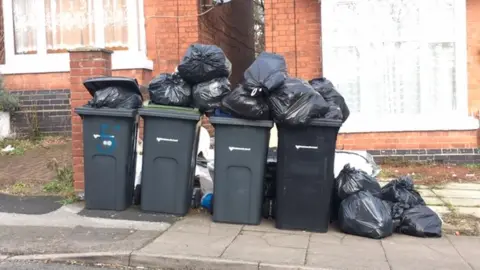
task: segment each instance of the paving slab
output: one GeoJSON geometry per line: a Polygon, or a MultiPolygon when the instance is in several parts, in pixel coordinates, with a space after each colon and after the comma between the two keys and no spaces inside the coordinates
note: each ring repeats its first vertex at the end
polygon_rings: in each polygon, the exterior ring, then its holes
{"type": "Polygon", "coordinates": [[[306,265],[310,267],[318,267],[338,269],[372,269],[385,270],[390,269],[387,261],[380,241],[376,240],[349,235],[342,235],[337,232],[330,232],[326,234],[312,234],[308,251],[306,265]]]}
{"type": "Polygon", "coordinates": [[[40,254],[69,253],[98,252],[108,252],[131,251],[139,248],[158,236],[160,232],[152,231],[139,231],[124,229],[119,229],[89,228],[78,226],[74,228],[38,227],[8,226],[0,226],[0,253],[5,254],[17,255],[40,254]]]}
{"type": "Polygon", "coordinates": [[[309,235],[311,233],[304,231],[282,230],[275,228],[274,221],[270,220],[262,220],[261,224],[259,225],[247,225],[243,226],[243,231],[250,231],[265,232],[269,232],[283,234],[281,233],[292,234],[305,234],[309,235]]]}
{"type": "Polygon", "coordinates": [[[445,197],[441,199],[449,204],[450,204],[455,207],[475,207],[480,208],[480,199],[462,198],[451,198],[445,197]]]}
{"type": "Polygon", "coordinates": [[[417,191],[419,192],[422,197],[437,197],[437,195],[430,190],[428,189],[418,189],[417,191]]]}
{"type": "Polygon", "coordinates": [[[432,191],[437,195],[446,198],[464,198],[479,199],[480,201],[480,190],[464,190],[444,189],[433,189],[432,191]]]}
{"type": "Polygon", "coordinates": [[[421,269],[428,270],[448,269],[465,270],[471,269],[467,262],[459,254],[450,242],[448,238],[438,238],[430,239],[418,238],[397,234],[383,240],[382,242],[387,258],[392,270],[404,270],[417,269],[421,264],[421,269]]]}
{"type": "Polygon", "coordinates": [[[449,183],[443,186],[444,189],[449,189],[466,190],[475,190],[480,191],[480,183],[449,183]]]}
{"type": "Polygon", "coordinates": [[[476,216],[474,217],[480,218],[480,208],[476,207],[455,207],[455,208],[459,213],[469,215],[476,216]]]}
{"type": "Polygon", "coordinates": [[[160,266],[164,269],[197,269],[220,270],[228,269],[237,270],[258,270],[258,263],[253,262],[230,260],[215,258],[206,258],[187,256],[171,255],[173,256],[157,255],[146,255],[139,252],[133,252],[130,261],[130,266],[136,267],[140,269],[146,267],[150,267],[156,269],[160,266]]]}
{"type": "Polygon", "coordinates": [[[445,206],[439,206],[429,205],[428,207],[434,211],[439,215],[446,214],[451,212],[449,208],[445,206]]]}
{"type": "Polygon", "coordinates": [[[480,270],[480,258],[479,254],[480,248],[480,237],[454,236],[448,236],[448,238],[457,251],[460,253],[463,258],[472,268],[476,270],[480,270]]]}
{"type": "Polygon", "coordinates": [[[280,264],[303,265],[304,263],[309,240],[309,235],[289,234],[283,234],[267,232],[242,231],[226,250],[222,256],[222,258],[244,260],[260,262],[280,264]]]}
{"type": "Polygon", "coordinates": [[[423,197],[424,200],[427,205],[444,206],[445,204],[446,203],[439,198],[437,197],[423,197]]]}
{"type": "Polygon", "coordinates": [[[229,224],[213,223],[208,215],[196,214],[187,217],[173,225],[169,230],[156,239],[151,243],[139,251],[139,254],[181,255],[188,256],[219,257],[238,234],[243,226],[229,224]]]}

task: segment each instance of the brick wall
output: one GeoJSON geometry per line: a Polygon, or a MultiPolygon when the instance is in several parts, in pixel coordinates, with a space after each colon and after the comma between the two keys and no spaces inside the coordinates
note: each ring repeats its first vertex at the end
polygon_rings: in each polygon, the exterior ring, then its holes
{"type": "Polygon", "coordinates": [[[28,135],[33,134],[37,131],[43,134],[58,134],[69,135],[71,131],[70,96],[70,90],[66,89],[62,89],[58,90],[45,90],[11,91],[11,93],[17,95],[20,101],[21,110],[16,112],[12,115],[12,124],[13,132],[17,135],[28,135]]]}
{"type": "MultiPolygon", "coordinates": [[[[284,55],[287,61],[289,73],[293,76],[308,79],[322,75],[322,63],[320,2],[311,0],[265,0],[266,50],[284,55]]],[[[340,134],[338,139],[337,148],[346,150],[353,149],[374,150],[375,155],[381,157],[393,153],[393,149],[413,151],[420,149],[432,149],[443,153],[443,149],[454,149],[459,153],[480,147],[480,131],[444,131],[440,132],[395,132],[373,133],[340,134]],[[379,150],[385,150],[382,155],[379,150]]],[[[467,24],[468,46],[469,102],[469,107],[472,114],[480,108],[480,60],[480,11],[480,1],[468,0],[467,24]]]]}

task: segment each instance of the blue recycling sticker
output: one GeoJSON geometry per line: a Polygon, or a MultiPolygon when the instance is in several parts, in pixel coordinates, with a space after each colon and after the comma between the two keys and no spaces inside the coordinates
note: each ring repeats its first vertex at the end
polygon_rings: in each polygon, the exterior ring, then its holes
{"type": "Polygon", "coordinates": [[[111,126],[107,124],[101,124],[100,127],[100,132],[97,134],[93,134],[93,137],[96,141],[96,147],[98,152],[101,153],[106,154],[110,154],[114,152],[116,150],[117,144],[115,136],[113,133],[120,131],[120,126],[115,124],[112,128],[111,126]]]}

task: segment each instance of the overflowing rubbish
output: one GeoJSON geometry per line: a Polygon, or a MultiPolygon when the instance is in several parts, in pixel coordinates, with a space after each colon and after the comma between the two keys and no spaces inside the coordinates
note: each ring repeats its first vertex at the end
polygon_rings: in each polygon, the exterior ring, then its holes
{"type": "Polygon", "coordinates": [[[318,93],[304,80],[293,78],[287,78],[282,86],[269,94],[268,101],[273,115],[273,119],[278,123],[288,125],[308,125],[311,119],[323,117],[329,111],[329,106],[322,96],[318,93]]]}
{"type": "MultiPolygon", "coordinates": [[[[332,105],[337,106],[341,109],[342,118],[344,123],[348,119],[350,112],[344,98],[335,88],[332,82],[327,79],[322,77],[323,78],[319,78],[310,80],[310,83],[317,92],[319,92],[328,104],[332,105]]],[[[332,112],[329,116],[332,117],[332,112]]]]}
{"type": "Polygon", "coordinates": [[[193,90],[193,101],[194,107],[198,108],[202,112],[210,112],[216,109],[221,107],[222,100],[230,91],[230,83],[227,77],[217,78],[204,82],[194,85],[193,90]]]}
{"type": "Polygon", "coordinates": [[[238,85],[236,88],[226,95],[222,101],[222,110],[231,114],[236,117],[248,119],[253,120],[266,120],[270,118],[270,111],[265,99],[261,96],[255,97],[250,94],[242,85],[238,85]]]}
{"type": "Polygon", "coordinates": [[[150,100],[155,104],[161,105],[182,106],[187,107],[191,105],[192,94],[192,90],[190,85],[183,80],[178,74],[174,73],[173,74],[163,73],[153,79],[150,83],[148,87],[148,91],[150,96],[150,100]]]}
{"type": "Polygon", "coordinates": [[[188,49],[177,69],[180,76],[191,85],[193,85],[211,80],[217,78],[228,77],[231,75],[232,65],[220,47],[214,45],[192,44],[188,49]]]}
{"type": "Polygon", "coordinates": [[[365,151],[336,150],[335,155],[334,173],[335,179],[347,164],[359,170],[362,170],[369,174],[370,176],[375,177],[379,174],[381,170],[374,160],[372,155],[365,151]]]}
{"type": "Polygon", "coordinates": [[[86,105],[93,108],[99,108],[136,109],[142,107],[142,98],[140,95],[125,88],[117,86],[111,86],[95,91],[93,98],[86,105]]]}
{"type": "Polygon", "coordinates": [[[350,196],[341,202],[339,213],[339,225],[342,231],[347,233],[376,239],[380,239],[392,235],[393,231],[393,224],[390,210],[387,204],[367,191],[360,191],[350,196]]]}
{"type": "Polygon", "coordinates": [[[255,96],[263,92],[267,92],[275,90],[283,84],[287,77],[287,68],[285,58],[280,55],[272,53],[262,52],[245,72],[244,75],[244,87],[253,93],[251,94],[255,96]]]}
{"type": "Polygon", "coordinates": [[[372,177],[364,171],[355,169],[355,168],[350,166],[350,164],[347,164],[336,179],[336,183],[335,187],[337,191],[338,197],[342,200],[360,191],[367,191],[374,196],[381,197],[381,189],[380,185],[376,179],[372,177]]]}
{"type": "Polygon", "coordinates": [[[393,180],[386,185],[381,189],[381,196],[383,200],[389,201],[395,203],[399,203],[407,205],[411,207],[418,205],[425,205],[424,201],[420,194],[414,189],[414,185],[413,180],[410,176],[404,176],[397,179],[393,180]]]}
{"type": "Polygon", "coordinates": [[[275,205],[276,199],[275,201],[276,193],[276,173],[277,159],[275,154],[271,151],[269,151],[269,155],[267,160],[265,173],[264,184],[264,198],[263,203],[262,216],[267,219],[275,219],[275,205]]]}
{"type": "Polygon", "coordinates": [[[397,231],[403,234],[419,237],[442,237],[442,222],[438,215],[432,210],[428,207],[424,205],[418,205],[414,207],[404,211],[401,217],[401,221],[397,231]]]}

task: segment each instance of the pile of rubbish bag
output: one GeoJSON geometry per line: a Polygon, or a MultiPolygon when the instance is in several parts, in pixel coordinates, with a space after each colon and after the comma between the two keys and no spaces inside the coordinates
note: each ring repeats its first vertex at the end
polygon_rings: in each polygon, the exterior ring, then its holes
{"type": "Polygon", "coordinates": [[[317,78],[308,82],[302,79],[290,77],[287,72],[286,62],[283,56],[272,53],[262,52],[244,73],[244,81],[232,91],[223,99],[221,109],[235,117],[256,120],[273,119],[276,123],[293,126],[308,125],[313,118],[324,118],[346,121],[349,115],[349,111],[344,99],[335,89],[332,83],[325,78],[317,78]]]}
{"type": "Polygon", "coordinates": [[[207,116],[218,115],[254,120],[274,120],[277,124],[292,125],[308,125],[312,119],[319,118],[336,119],[346,121],[349,115],[349,111],[344,99],[336,90],[332,83],[325,78],[316,78],[309,81],[288,76],[286,61],[284,57],[278,54],[262,52],[244,73],[243,82],[233,88],[229,80],[232,70],[232,65],[222,49],[214,45],[208,45],[195,43],[189,47],[181,62],[174,73],[161,73],[151,81],[148,88],[150,100],[153,104],[196,108],[207,116]]]}
{"type": "Polygon", "coordinates": [[[224,53],[222,49],[217,46],[200,44],[191,44],[179,65],[174,73],[164,73],[160,74],[151,81],[148,87],[148,91],[150,96],[150,101],[154,104],[161,105],[198,108],[201,113],[211,113],[216,109],[220,108],[223,99],[230,91],[231,86],[228,78],[231,75],[232,67],[231,63],[224,53]]]}
{"type": "Polygon", "coordinates": [[[363,171],[354,168],[347,164],[335,180],[334,196],[332,200],[332,212],[337,211],[338,225],[343,232],[355,235],[378,239],[388,237],[395,232],[420,237],[442,237],[442,222],[439,216],[427,206],[421,196],[414,188],[413,181],[409,175],[393,180],[381,188],[376,179],[363,171]]]}

